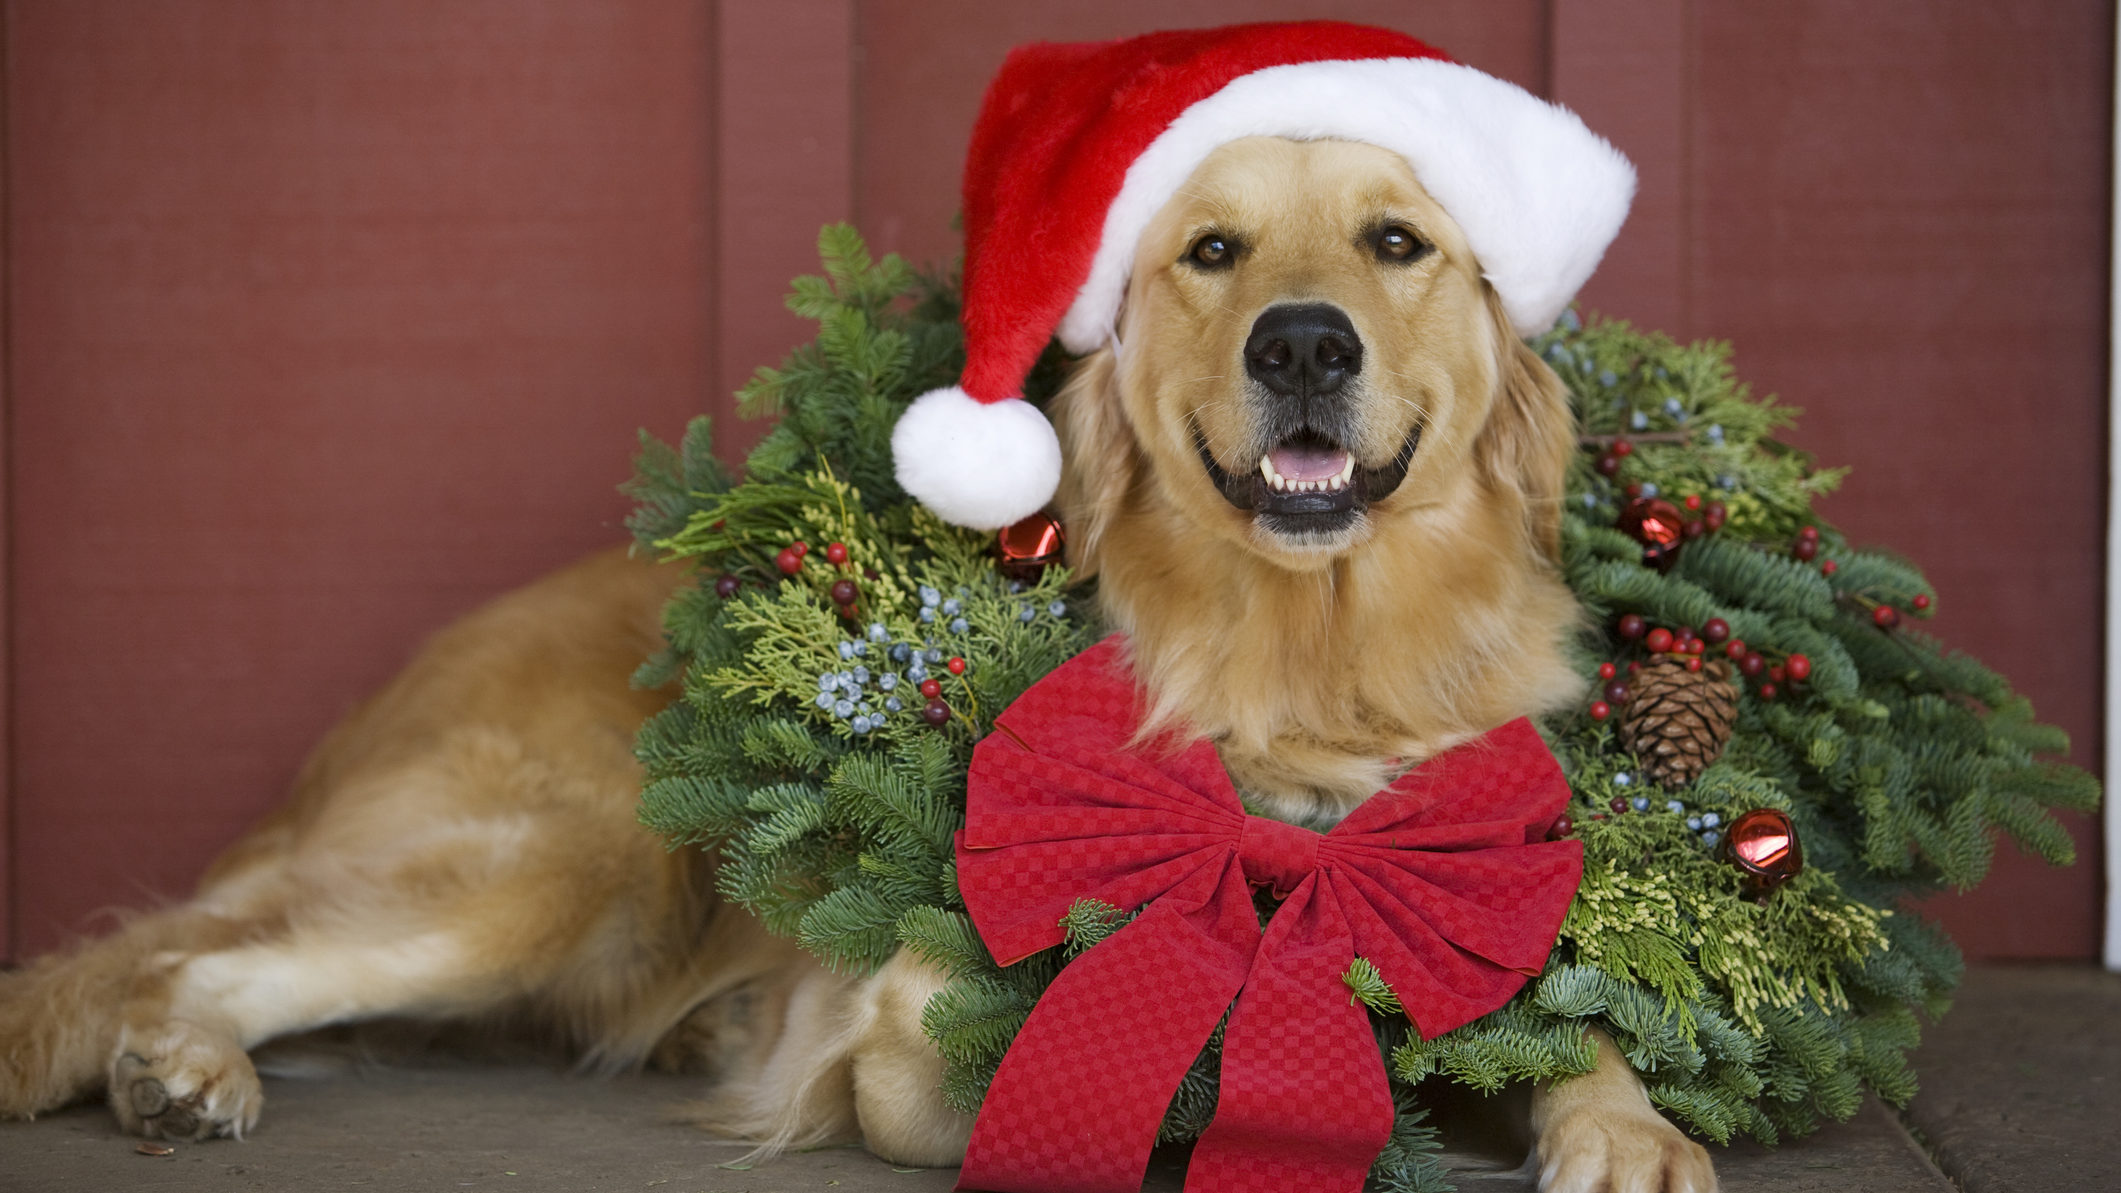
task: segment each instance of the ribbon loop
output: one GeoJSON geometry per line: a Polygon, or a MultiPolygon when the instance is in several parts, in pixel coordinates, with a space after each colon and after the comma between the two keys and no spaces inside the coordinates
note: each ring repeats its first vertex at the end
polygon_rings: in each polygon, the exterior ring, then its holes
{"type": "Polygon", "coordinates": [[[1117,1193],[1138,1188],[1166,1109],[1188,1067],[1227,1009],[1216,1117],[1195,1146],[1186,1189],[1197,1193],[1356,1192],[1389,1134],[1393,1114],[1387,1075],[1364,1009],[1351,1003],[1340,979],[1358,952],[1374,963],[1428,1037],[1502,1006],[1544,962],[1581,877],[1581,843],[1543,841],[1544,830],[1569,797],[1559,768],[1527,721],[1515,721],[1421,765],[1325,834],[1245,814],[1209,743],[1168,751],[1128,748],[1139,722],[1138,694],[1118,639],[1108,639],[1045,677],[998,718],[998,729],[976,747],[968,777],[967,824],[957,841],[958,883],[982,940],[1007,963],[1059,942],[1058,919],[1075,898],[1099,898],[1141,915],[1063,969],[1035,1007],[998,1069],[979,1113],[958,1188],[1006,1193],[1117,1193]],[[1263,933],[1251,898],[1257,884],[1284,900],[1263,933]]]}
{"type": "Polygon", "coordinates": [[[1276,897],[1286,899],[1304,879],[1309,877],[1317,866],[1322,835],[1312,830],[1257,815],[1246,815],[1243,822],[1238,854],[1245,877],[1251,884],[1269,886],[1276,897]]]}

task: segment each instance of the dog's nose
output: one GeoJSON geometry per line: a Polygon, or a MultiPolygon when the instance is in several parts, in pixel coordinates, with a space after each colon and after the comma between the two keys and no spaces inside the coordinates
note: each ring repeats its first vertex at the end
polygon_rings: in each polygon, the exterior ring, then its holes
{"type": "Polygon", "coordinates": [[[1247,373],[1274,393],[1286,396],[1329,394],[1337,390],[1361,369],[1362,344],[1346,314],[1337,307],[1326,303],[1270,307],[1258,317],[1243,347],[1247,373]]]}

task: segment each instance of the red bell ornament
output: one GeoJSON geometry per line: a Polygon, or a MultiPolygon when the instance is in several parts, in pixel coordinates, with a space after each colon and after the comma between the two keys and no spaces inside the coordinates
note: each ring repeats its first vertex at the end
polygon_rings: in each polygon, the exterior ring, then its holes
{"type": "Polygon", "coordinates": [[[1061,563],[1064,555],[1065,541],[1061,522],[1041,511],[1000,530],[997,547],[1001,571],[1010,578],[1030,583],[1037,580],[1046,567],[1061,563]]]}
{"type": "Polygon", "coordinates": [[[1787,814],[1779,810],[1764,807],[1746,812],[1731,821],[1724,843],[1726,858],[1745,875],[1745,890],[1750,897],[1763,898],[1803,869],[1802,847],[1793,823],[1787,814]]]}
{"type": "Polygon", "coordinates": [[[1624,505],[1616,523],[1616,528],[1643,544],[1642,563],[1661,571],[1669,571],[1685,538],[1684,524],[1686,519],[1676,505],[1658,498],[1638,497],[1624,505]]]}

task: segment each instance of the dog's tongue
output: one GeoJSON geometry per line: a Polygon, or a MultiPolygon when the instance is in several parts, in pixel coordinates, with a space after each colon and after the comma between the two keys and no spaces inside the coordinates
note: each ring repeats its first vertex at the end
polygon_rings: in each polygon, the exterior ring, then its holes
{"type": "Polygon", "coordinates": [[[1285,479],[1295,481],[1311,481],[1330,480],[1339,476],[1348,461],[1347,452],[1338,448],[1308,445],[1300,446],[1285,444],[1270,450],[1269,459],[1275,471],[1285,479]]]}

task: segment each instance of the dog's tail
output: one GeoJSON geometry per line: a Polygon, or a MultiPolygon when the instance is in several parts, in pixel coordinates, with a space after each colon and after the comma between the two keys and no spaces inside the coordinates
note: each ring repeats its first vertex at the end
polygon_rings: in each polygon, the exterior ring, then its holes
{"type": "Polygon", "coordinates": [[[675,1117],[719,1135],[756,1146],[727,1166],[748,1167],[788,1151],[851,1142],[859,1138],[852,1092],[852,1054],[866,1024],[848,1015],[847,981],[821,971],[798,982],[788,998],[779,1041],[756,1071],[735,1076],[720,1086],[712,1097],[680,1106],[675,1117]]]}

